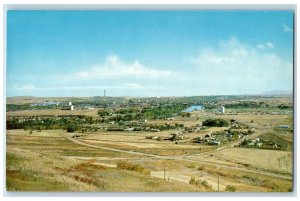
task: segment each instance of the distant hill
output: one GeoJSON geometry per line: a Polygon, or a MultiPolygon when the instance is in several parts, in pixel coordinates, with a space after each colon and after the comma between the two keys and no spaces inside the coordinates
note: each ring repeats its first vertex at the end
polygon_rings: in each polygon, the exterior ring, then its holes
{"type": "Polygon", "coordinates": [[[291,90],[276,90],[272,91],[268,91],[263,93],[263,95],[278,95],[287,96],[291,96],[293,95],[293,91],[291,90]]]}
{"type": "Polygon", "coordinates": [[[48,97],[43,97],[27,96],[16,96],[12,97],[7,97],[6,99],[6,103],[9,104],[23,104],[36,103],[40,103],[46,101],[57,101],[65,98],[48,97]]]}

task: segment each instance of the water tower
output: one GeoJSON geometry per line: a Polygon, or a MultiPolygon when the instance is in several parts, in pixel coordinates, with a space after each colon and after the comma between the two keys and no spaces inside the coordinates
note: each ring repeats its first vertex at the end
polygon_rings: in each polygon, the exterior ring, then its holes
{"type": "Polygon", "coordinates": [[[224,114],[225,112],[225,107],[223,106],[222,105],[219,109],[220,113],[224,114]]]}

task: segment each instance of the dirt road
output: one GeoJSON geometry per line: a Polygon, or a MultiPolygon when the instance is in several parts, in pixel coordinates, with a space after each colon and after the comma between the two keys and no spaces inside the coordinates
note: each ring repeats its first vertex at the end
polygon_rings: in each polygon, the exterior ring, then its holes
{"type": "Polygon", "coordinates": [[[181,156],[172,156],[174,157],[168,156],[163,156],[157,155],[138,152],[134,151],[130,151],[113,148],[104,147],[96,145],[89,144],[81,141],[79,139],[73,138],[67,134],[62,134],[62,136],[75,143],[80,145],[98,149],[101,149],[111,151],[124,153],[137,155],[149,157],[153,157],[158,159],[169,160],[175,160],[180,161],[191,162],[199,164],[215,165],[218,168],[222,167],[222,168],[234,170],[244,171],[249,173],[260,174],[276,178],[288,180],[292,180],[292,176],[290,176],[282,175],[262,170],[251,169],[247,169],[243,166],[236,164],[234,165],[236,166],[232,166],[233,162],[230,166],[220,163],[211,162],[205,161],[201,161],[181,156]]]}

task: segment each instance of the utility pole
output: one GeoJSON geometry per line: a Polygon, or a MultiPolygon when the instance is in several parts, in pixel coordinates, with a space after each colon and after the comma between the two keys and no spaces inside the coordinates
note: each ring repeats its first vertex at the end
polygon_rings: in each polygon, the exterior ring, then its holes
{"type": "Polygon", "coordinates": [[[218,193],[219,191],[219,174],[218,176],[218,193]]]}
{"type": "Polygon", "coordinates": [[[165,164],[164,166],[164,181],[165,179],[165,164]]]}

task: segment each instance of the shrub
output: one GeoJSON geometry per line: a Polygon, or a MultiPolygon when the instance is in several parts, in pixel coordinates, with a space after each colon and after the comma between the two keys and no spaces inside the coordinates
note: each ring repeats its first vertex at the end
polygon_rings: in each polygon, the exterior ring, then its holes
{"type": "Polygon", "coordinates": [[[201,183],[204,187],[209,188],[211,187],[206,180],[203,180],[201,183]]]}
{"type": "Polygon", "coordinates": [[[195,185],[199,187],[200,186],[204,186],[206,189],[211,190],[212,190],[212,186],[208,184],[209,183],[205,180],[201,181],[203,180],[197,180],[195,183],[195,185]]]}
{"type": "Polygon", "coordinates": [[[195,168],[196,167],[195,164],[189,164],[185,167],[191,168],[195,168]]]}
{"type": "Polygon", "coordinates": [[[201,180],[197,180],[195,184],[197,187],[201,185],[201,180]]]}
{"type": "Polygon", "coordinates": [[[225,190],[231,192],[235,192],[236,191],[236,187],[235,187],[231,185],[227,185],[225,190]]]}
{"type": "Polygon", "coordinates": [[[217,127],[222,127],[229,126],[229,122],[227,120],[221,119],[208,119],[202,122],[202,126],[217,127]]]}
{"type": "Polygon", "coordinates": [[[128,170],[142,173],[148,175],[150,175],[150,171],[142,166],[137,164],[133,164],[125,161],[120,161],[122,162],[118,162],[117,165],[118,168],[128,170]]]}
{"type": "Polygon", "coordinates": [[[76,131],[76,126],[72,124],[69,124],[67,127],[67,132],[68,132],[72,133],[76,131]]]}
{"type": "Polygon", "coordinates": [[[189,183],[193,185],[194,184],[196,184],[196,180],[194,176],[192,176],[189,182],[189,183]]]}

